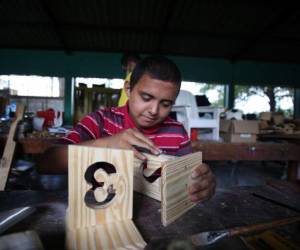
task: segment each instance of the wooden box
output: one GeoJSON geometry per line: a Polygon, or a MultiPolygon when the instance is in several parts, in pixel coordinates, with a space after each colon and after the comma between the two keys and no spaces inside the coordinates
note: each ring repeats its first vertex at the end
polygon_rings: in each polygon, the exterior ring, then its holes
{"type": "Polygon", "coordinates": [[[190,176],[193,169],[202,163],[202,152],[197,152],[195,153],[180,157],[168,156],[164,155],[156,156],[145,154],[147,157],[147,165],[141,161],[136,159],[134,169],[134,190],[144,194],[161,202],[161,210],[162,212],[161,217],[162,223],[165,227],[174,221],[194,206],[196,204],[190,201],[187,189],[190,182],[190,176]]]}

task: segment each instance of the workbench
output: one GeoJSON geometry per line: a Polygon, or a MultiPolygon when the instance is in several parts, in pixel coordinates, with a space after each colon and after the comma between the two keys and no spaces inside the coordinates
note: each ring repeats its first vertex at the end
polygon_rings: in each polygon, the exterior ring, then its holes
{"type": "Polygon", "coordinates": [[[53,137],[43,137],[41,138],[30,137],[26,138],[21,138],[17,140],[18,144],[21,145],[22,151],[25,154],[33,154],[31,155],[41,154],[43,153],[50,147],[55,143],[56,143],[59,138],[53,137]]]}
{"type": "Polygon", "coordinates": [[[287,170],[287,179],[292,181],[297,179],[297,175],[298,167],[300,160],[300,145],[298,144],[285,141],[271,142],[242,143],[211,142],[197,141],[192,142],[192,147],[194,152],[201,151],[203,156],[203,161],[283,161],[287,162],[288,169],[287,170]]]}
{"type": "MultiPolygon", "coordinates": [[[[244,143],[231,143],[207,141],[192,141],[192,147],[194,152],[201,151],[203,156],[203,161],[282,161],[287,162],[287,179],[291,181],[297,180],[297,173],[300,160],[300,144],[286,141],[268,142],[244,143]]],[[[23,138],[18,140],[18,142],[21,146],[23,153],[32,155],[41,154],[55,142],[56,142],[58,138],[23,138]]]]}
{"type": "MultiPolygon", "coordinates": [[[[157,201],[137,193],[134,193],[134,208],[133,219],[137,227],[148,245],[146,249],[166,249],[166,246],[176,240],[184,239],[189,235],[203,231],[222,229],[245,225],[250,225],[290,217],[299,216],[299,213],[287,208],[260,199],[252,195],[253,192],[266,195],[295,207],[300,209],[300,194],[299,185],[280,181],[274,181],[272,185],[267,185],[256,187],[237,187],[226,190],[218,190],[213,198],[209,201],[197,204],[195,207],[176,221],[167,227],[163,227],[160,221],[160,203],[157,201]]],[[[64,249],[65,237],[65,216],[67,205],[67,191],[53,192],[37,191],[28,190],[24,191],[4,191],[0,192],[0,212],[10,209],[23,206],[32,206],[36,207],[36,211],[21,222],[13,226],[5,232],[6,234],[28,230],[35,230],[40,237],[45,249],[64,249]]],[[[286,238],[286,237],[295,245],[300,246],[299,231],[300,233],[299,223],[295,223],[280,227],[275,230],[286,238]]],[[[246,249],[239,237],[233,237],[220,241],[208,249],[246,249]]]]}

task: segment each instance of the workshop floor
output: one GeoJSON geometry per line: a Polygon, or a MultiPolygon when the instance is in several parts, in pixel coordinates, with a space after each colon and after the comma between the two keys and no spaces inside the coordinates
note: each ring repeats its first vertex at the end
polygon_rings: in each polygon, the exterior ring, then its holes
{"type": "MultiPolygon", "coordinates": [[[[261,185],[268,179],[286,179],[285,172],[286,166],[284,162],[258,162],[236,161],[238,162],[230,161],[223,161],[221,162],[208,162],[208,163],[215,175],[217,180],[217,188],[222,189],[226,189],[235,186],[254,186],[261,185]]],[[[9,179],[8,188],[12,190],[17,189],[48,190],[60,190],[67,189],[67,175],[40,175],[34,171],[34,164],[31,164],[29,168],[24,170],[24,163],[26,166],[26,161],[21,163],[21,168],[13,169],[9,179]]]]}

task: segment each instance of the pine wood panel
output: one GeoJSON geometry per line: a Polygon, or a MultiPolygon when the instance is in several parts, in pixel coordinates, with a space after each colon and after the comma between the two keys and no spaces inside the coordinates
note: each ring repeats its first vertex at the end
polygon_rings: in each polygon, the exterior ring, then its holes
{"type": "Polygon", "coordinates": [[[162,167],[162,163],[169,160],[177,158],[175,156],[163,155],[156,156],[149,154],[144,153],[147,158],[147,168],[143,170],[143,162],[135,157],[134,162],[134,189],[135,191],[146,195],[150,197],[159,201],[161,201],[161,178],[156,179],[155,181],[151,183],[144,178],[144,176],[148,177],[152,175],[154,172],[162,167]]]}
{"type": "Polygon", "coordinates": [[[75,230],[69,229],[67,236],[67,249],[80,249],[84,250],[89,249],[133,249],[144,249],[145,243],[143,239],[132,221],[133,220],[124,220],[113,223],[109,223],[91,227],[86,227],[75,230]]]}
{"type": "Polygon", "coordinates": [[[163,166],[161,180],[162,184],[161,188],[162,196],[161,204],[162,208],[162,222],[164,226],[167,226],[193,207],[196,203],[190,201],[187,189],[190,182],[190,176],[193,169],[198,166],[202,163],[202,152],[198,152],[186,156],[177,158],[177,159],[165,162],[163,166]]]}
{"type": "Polygon", "coordinates": [[[141,249],[146,245],[132,221],[133,191],[133,152],[124,150],[99,148],[74,145],[70,145],[68,158],[69,162],[69,206],[67,212],[67,249],[115,249],[120,248],[129,249],[141,249]],[[94,189],[94,195],[97,206],[107,197],[109,190],[115,190],[115,196],[108,202],[100,207],[90,207],[85,200],[88,192],[93,187],[86,179],[87,174],[93,165],[100,163],[110,164],[115,168],[113,173],[101,168],[92,172],[96,182],[104,184],[94,189]]]}
{"type": "Polygon", "coordinates": [[[157,200],[161,201],[162,215],[161,220],[164,226],[166,226],[174,221],[194,206],[196,204],[189,200],[189,196],[187,190],[189,183],[191,183],[190,176],[193,169],[202,163],[202,152],[197,152],[192,154],[181,157],[168,156],[164,155],[156,156],[145,154],[147,158],[147,168],[143,170],[142,161],[135,159],[134,170],[134,190],[157,200]],[[158,168],[161,168],[161,177],[151,183],[144,177],[150,177],[158,168]]]}

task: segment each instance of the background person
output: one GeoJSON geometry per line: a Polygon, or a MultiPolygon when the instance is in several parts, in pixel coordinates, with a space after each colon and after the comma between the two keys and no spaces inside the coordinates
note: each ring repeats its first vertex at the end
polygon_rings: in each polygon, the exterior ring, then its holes
{"type": "Polygon", "coordinates": [[[121,59],[122,70],[125,72],[126,76],[124,82],[123,88],[122,88],[120,97],[118,102],[118,106],[124,106],[126,103],[128,99],[125,89],[126,87],[129,83],[131,75],[136,65],[140,60],[140,58],[138,54],[130,53],[123,54],[123,55],[121,59]]]}

